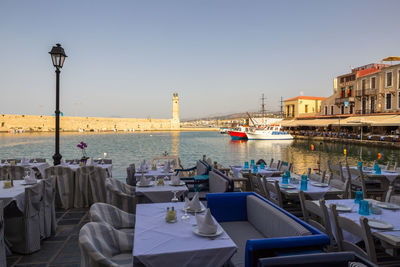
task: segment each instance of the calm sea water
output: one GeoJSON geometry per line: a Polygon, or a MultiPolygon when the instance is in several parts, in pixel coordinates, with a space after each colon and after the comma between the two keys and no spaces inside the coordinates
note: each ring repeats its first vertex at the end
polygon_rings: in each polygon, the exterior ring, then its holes
{"type": "MultiPolygon", "coordinates": [[[[160,155],[165,151],[172,155],[179,155],[185,168],[193,167],[197,159],[201,159],[203,154],[226,167],[241,164],[252,159],[257,160],[263,157],[268,163],[271,158],[293,162],[295,171],[299,173],[305,172],[309,167],[314,168],[318,167],[317,161],[321,158],[321,168],[325,170],[328,157],[333,162],[344,161],[343,149],[347,149],[348,160],[352,165],[361,160],[370,163],[377,158],[378,153],[383,154],[380,163],[399,161],[400,151],[392,149],[354,145],[346,145],[339,143],[330,143],[310,142],[302,140],[288,141],[264,141],[260,140],[238,141],[231,141],[229,136],[214,132],[142,132],[140,133],[61,133],[61,153],[64,159],[73,159],[82,157],[81,150],[75,146],[82,141],[88,144],[87,153],[89,157],[97,158],[102,157],[104,152],[113,160],[113,176],[119,178],[126,178],[126,167],[131,163],[139,164],[143,159],[149,160],[154,156],[160,155]],[[312,143],[316,147],[314,151],[309,150],[312,143]]],[[[54,133],[33,133],[31,134],[0,134],[0,159],[29,157],[46,158],[51,162],[54,151],[54,133]]]]}

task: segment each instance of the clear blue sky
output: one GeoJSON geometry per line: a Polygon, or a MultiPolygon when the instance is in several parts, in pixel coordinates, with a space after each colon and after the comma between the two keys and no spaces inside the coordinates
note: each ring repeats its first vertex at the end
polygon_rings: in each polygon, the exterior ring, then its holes
{"type": "Polygon", "coordinates": [[[386,56],[400,56],[400,1],[238,1],[198,0],[166,1],[35,1],[1,0],[0,8],[0,113],[37,114],[50,114],[54,113],[55,91],[55,75],[48,52],[55,43],[61,42],[68,56],[61,74],[61,108],[65,115],[169,118],[171,114],[171,100],[173,91],[177,91],[181,98],[181,119],[234,112],[253,111],[259,109],[261,93],[266,95],[268,108],[278,110],[281,96],[288,98],[296,96],[302,92],[306,95],[327,96],[332,93],[332,81],[335,76],[348,72],[353,67],[379,61],[386,56]]]}

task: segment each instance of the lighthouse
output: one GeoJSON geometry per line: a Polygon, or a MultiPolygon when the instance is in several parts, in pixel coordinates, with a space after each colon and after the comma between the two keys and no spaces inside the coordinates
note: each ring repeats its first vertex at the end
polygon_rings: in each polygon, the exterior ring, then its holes
{"type": "Polygon", "coordinates": [[[172,115],[171,126],[172,129],[179,129],[180,127],[179,110],[179,100],[178,93],[174,92],[173,95],[172,115]]]}

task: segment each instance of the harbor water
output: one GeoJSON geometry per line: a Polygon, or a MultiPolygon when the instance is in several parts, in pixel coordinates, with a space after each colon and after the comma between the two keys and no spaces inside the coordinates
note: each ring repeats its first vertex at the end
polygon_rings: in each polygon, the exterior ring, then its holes
{"type": "MultiPolygon", "coordinates": [[[[382,164],[386,164],[389,160],[392,164],[400,158],[400,150],[387,148],[371,147],[360,145],[301,140],[285,141],[252,140],[246,141],[232,141],[228,135],[223,135],[218,132],[146,132],[124,133],[61,133],[61,145],[60,149],[63,159],[74,159],[82,157],[82,152],[76,145],[83,140],[88,144],[86,151],[88,156],[94,158],[100,158],[107,152],[107,158],[113,159],[113,177],[120,178],[126,178],[126,167],[131,163],[139,164],[144,159],[149,160],[154,156],[161,155],[166,151],[171,155],[179,155],[185,168],[194,167],[196,160],[201,159],[204,154],[226,167],[242,164],[246,161],[264,159],[268,164],[271,158],[293,162],[295,173],[305,173],[309,167],[317,170],[319,159],[321,159],[321,170],[326,169],[328,158],[333,162],[348,162],[354,165],[359,161],[371,164],[375,160],[382,164]],[[313,143],[314,151],[310,150],[313,143]],[[344,154],[346,148],[347,160],[344,154]],[[380,159],[377,158],[380,152],[380,159]]],[[[46,158],[50,164],[54,153],[54,133],[34,133],[12,134],[1,133],[0,138],[0,159],[13,158],[46,158]]]]}

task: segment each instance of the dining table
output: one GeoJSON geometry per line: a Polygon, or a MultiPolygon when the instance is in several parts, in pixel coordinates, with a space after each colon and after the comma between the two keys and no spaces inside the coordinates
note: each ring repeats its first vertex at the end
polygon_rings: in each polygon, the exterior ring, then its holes
{"type": "MultiPolygon", "coordinates": [[[[378,229],[371,226],[371,231],[373,236],[389,245],[393,248],[400,248],[400,206],[395,209],[391,209],[383,208],[381,207],[389,204],[372,199],[364,199],[374,206],[379,208],[382,214],[378,214],[360,215],[358,212],[359,208],[359,204],[355,203],[355,199],[337,199],[333,200],[326,200],[326,205],[328,208],[329,214],[331,221],[332,231],[336,237],[336,232],[334,228],[332,213],[330,210],[330,205],[333,204],[340,205],[343,207],[348,207],[349,211],[338,211],[340,216],[345,217],[359,224],[359,220],[362,215],[372,221],[377,220],[383,222],[387,224],[386,229],[378,229]]],[[[358,237],[353,235],[347,231],[343,231],[343,238],[347,241],[356,243],[362,240],[358,237]]],[[[313,202],[319,205],[318,200],[313,202]]]]}
{"type": "MultiPolygon", "coordinates": [[[[270,168],[266,166],[262,169],[261,167],[257,165],[257,173],[265,177],[269,177],[281,174],[282,172],[275,168],[270,168]]],[[[254,168],[245,168],[244,166],[238,165],[233,165],[235,166],[231,166],[232,171],[235,178],[239,178],[241,173],[242,174],[255,173],[254,170],[254,168]]]]}
{"type": "MultiPolygon", "coordinates": [[[[112,177],[112,164],[106,164],[96,163],[92,166],[97,166],[102,168],[106,170],[109,177],[112,177]]],[[[62,163],[61,162],[60,166],[67,167],[71,169],[72,169],[75,173],[77,169],[81,167],[83,167],[78,164],[62,163]]],[[[85,166],[89,166],[91,165],[87,165],[85,166]]]]}
{"type": "MultiPolygon", "coordinates": [[[[13,180],[13,182],[14,186],[5,189],[2,182],[0,182],[0,201],[3,201],[3,206],[5,207],[11,203],[13,201],[15,201],[18,208],[22,213],[24,211],[25,201],[25,189],[30,187],[36,184],[33,184],[27,185],[25,181],[23,180],[13,180]]],[[[41,183],[41,180],[38,180],[38,183],[41,183]]]]}
{"type": "MultiPolygon", "coordinates": [[[[39,171],[42,177],[45,177],[45,169],[49,167],[50,166],[49,163],[45,162],[28,162],[26,163],[18,163],[14,165],[19,166],[20,166],[31,169],[31,170],[35,171],[35,170],[39,171]]],[[[0,163],[0,167],[5,166],[10,166],[10,163],[0,163]]]]}
{"type": "MultiPolygon", "coordinates": [[[[134,233],[134,244],[133,249],[134,265],[138,262],[147,266],[166,266],[173,267],[196,266],[212,267],[217,266],[223,266],[232,256],[237,251],[237,247],[228,234],[224,230],[220,235],[209,237],[195,234],[196,222],[195,215],[188,213],[190,218],[182,219],[185,202],[175,202],[172,203],[138,204],[136,208],[136,221],[134,233]],[[177,214],[177,220],[173,223],[166,222],[166,215],[167,207],[174,208],[177,214]]],[[[204,215],[205,211],[197,214],[204,215]]],[[[220,230],[223,227],[219,226],[220,230]]]]}
{"type": "Polygon", "coordinates": [[[137,170],[136,169],[135,176],[137,180],[139,180],[141,176],[145,176],[147,178],[152,178],[156,179],[161,178],[169,178],[174,175],[174,174],[173,170],[165,171],[163,167],[161,166],[154,170],[153,169],[143,170],[145,171],[137,170]]]}
{"type": "MultiPolygon", "coordinates": [[[[308,196],[312,199],[317,200],[327,196],[334,196],[339,195],[345,192],[341,189],[330,186],[327,184],[311,180],[307,180],[307,189],[302,191],[308,196]]],[[[270,177],[266,179],[268,183],[269,182],[278,181],[281,192],[286,196],[290,198],[297,197],[301,189],[301,176],[294,174],[291,175],[297,179],[298,183],[294,184],[293,183],[283,184],[282,181],[282,177],[270,177]]]]}
{"type": "MultiPolygon", "coordinates": [[[[387,170],[381,169],[381,171],[382,172],[378,173],[372,168],[368,167],[363,167],[363,171],[364,175],[371,179],[373,179],[377,177],[381,177],[383,176],[391,183],[393,183],[394,182],[396,178],[400,177],[400,171],[398,170],[387,170]]],[[[348,172],[346,167],[343,167],[343,174],[346,178],[348,176],[348,172]]],[[[352,169],[357,169],[356,165],[351,167],[348,167],[352,169]]],[[[352,179],[355,179],[357,177],[352,177],[352,179]]]]}
{"type": "Polygon", "coordinates": [[[136,196],[144,196],[153,203],[170,202],[174,196],[174,192],[177,198],[180,198],[188,192],[188,188],[184,182],[181,182],[180,185],[175,185],[171,184],[171,181],[164,180],[162,184],[158,185],[158,181],[151,181],[149,185],[141,186],[139,182],[136,185],[136,196]]]}

